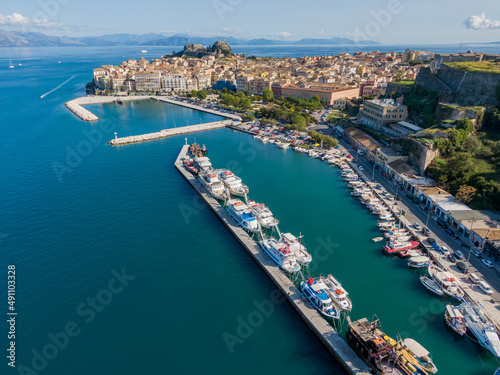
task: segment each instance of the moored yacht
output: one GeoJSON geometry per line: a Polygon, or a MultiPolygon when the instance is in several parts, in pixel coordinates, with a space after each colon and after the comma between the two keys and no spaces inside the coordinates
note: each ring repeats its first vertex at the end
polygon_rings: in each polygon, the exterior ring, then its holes
{"type": "Polygon", "coordinates": [[[238,199],[230,199],[227,203],[227,211],[236,221],[242,228],[250,232],[260,232],[260,225],[256,218],[247,205],[238,199]]]}
{"type": "Polygon", "coordinates": [[[248,202],[248,205],[251,210],[259,222],[264,228],[268,228],[270,229],[277,226],[280,222],[275,218],[274,218],[272,213],[269,208],[262,203],[257,203],[252,200],[248,202]]]}
{"type": "Polygon", "coordinates": [[[213,169],[209,158],[207,157],[200,156],[197,156],[193,157],[194,164],[195,164],[201,172],[201,170],[205,171],[209,171],[213,169]]]}
{"type": "Polygon", "coordinates": [[[340,311],[334,306],[332,301],[326,291],[327,287],[321,280],[317,280],[310,278],[306,281],[302,281],[300,285],[303,293],[306,297],[311,303],[323,316],[335,319],[338,319],[340,316],[340,311]]]}
{"type": "Polygon", "coordinates": [[[263,249],[273,262],[277,264],[280,268],[289,273],[295,273],[300,271],[300,266],[297,262],[293,253],[290,249],[285,243],[274,238],[270,238],[268,239],[264,239],[258,242],[260,247],[263,249]]]}
{"type": "Polygon", "coordinates": [[[412,256],[408,261],[407,265],[411,268],[424,268],[428,267],[431,263],[431,259],[426,256],[421,255],[417,256],[412,256]]]}
{"type": "Polygon", "coordinates": [[[420,281],[425,288],[434,293],[441,296],[444,294],[442,290],[439,285],[438,285],[430,278],[426,276],[421,276],[420,279],[420,281]]]}
{"type": "Polygon", "coordinates": [[[417,247],[420,243],[416,241],[408,241],[402,242],[391,240],[383,247],[384,251],[389,254],[397,253],[401,251],[411,249],[417,247]]]}
{"type": "Polygon", "coordinates": [[[320,281],[321,279],[329,289],[327,291],[333,301],[341,310],[350,311],[352,310],[352,302],[348,296],[347,291],[343,288],[341,284],[333,275],[330,274],[326,277],[320,277],[320,281]]]}
{"type": "Polygon", "coordinates": [[[227,170],[218,170],[218,175],[222,182],[226,185],[229,190],[231,194],[244,197],[249,191],[248,187],[242,183],[240,178],[234,175],[231,171],[227,170]]]}
{"type": "Polygon", "coordinates": [[[453,273],[445,271],[433,264],[428,267],[429,274],[433,280],[442,290],[444,294],[450,297],[462,300],[465,294],[462,288],[460,282],[453,273]]]}
{"type": "MultiPolygon", "coordinates": [[[[312,257],[310,253],[308,253],[306,249],[301,243],[293,234],[289,233],[285,233],[281,235],[281,240],[287,244],[290,248],[294,255],[298,263],[307,266],[312,261],[312,257]]],[[[299,236],[300,239],[303,236],[299,236]]]]}
{"type": "Polygon", "coordinates": [[[488,318],[484,309],[480,304],[471,301],[462,303],[459,307],[469,330],[471,331],[478,340],[481,345],[487,349],[497,357],[500,357],[500,341],[497,329],[488,318]]]}

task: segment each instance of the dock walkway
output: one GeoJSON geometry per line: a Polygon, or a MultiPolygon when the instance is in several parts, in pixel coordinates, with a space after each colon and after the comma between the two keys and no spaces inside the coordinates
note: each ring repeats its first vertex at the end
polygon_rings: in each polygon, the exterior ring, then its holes
{"type": "Polygon", "coordinates": [[[362,361],[333,328],[312,306],[307,300],[303,298],[302,294],[295,286],[263,252],[259,248],[257,244],[243,229],[238,226],[222,206],[216,200],[206,193],[201,184],[182,165],[182,160],[187,154],[188,150],[188,146],[184,145],[175,163],[175,167],[202,198],[209,207],[218,217],[251,256],[270,278],[287,299],[297,312],[330,352],[349,374],[369,375],[370,371],[367,365],[362,361]]]}

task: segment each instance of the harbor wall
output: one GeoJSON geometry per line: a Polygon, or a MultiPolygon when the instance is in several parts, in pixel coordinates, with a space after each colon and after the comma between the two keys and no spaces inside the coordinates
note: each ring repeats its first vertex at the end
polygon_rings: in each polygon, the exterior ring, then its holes
{"type": "Polygon", "coordinates": [[[241,227],[237,226],[234,220],[218,202],[208,194],[204,190],[201,184],[193,177],[191,173],[184,169],[182,165],[182,158],[186,156],[188,151],[188,146],[184,145],[175,163],[175,167],[200,196],[242,246],[252,257],[274,283],[301,317],[334,357],[343,367],[349,374],[370,375],[370,370],[367,365],[363,362],[334,329],[317,311],[307,300],[284,273],[272,262],[266,254],[261,251],[257,244],[241,227]]]}

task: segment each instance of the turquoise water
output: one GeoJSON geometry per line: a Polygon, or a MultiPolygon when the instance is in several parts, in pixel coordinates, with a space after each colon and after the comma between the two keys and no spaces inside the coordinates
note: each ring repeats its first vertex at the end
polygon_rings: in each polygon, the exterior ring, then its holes
{"type": "MultiPolygon", "coordinates": [[[[83,94],[85,84],[91,79],[91,69],[101,64],[121,61],[122,51],[81,55],[82,49],[31,49],[31,58],[25,49],[21,67],[0,70],[0,103],[3,112],[0,173],[0,269],[6,270],[8,264],[16,264],[18,321],[16,327],[17,365],[31,366],[38,351],[50,356],[40,374],[234,373],[341,374],[342,370],[287,303],[269,304],[275,287],[172,166],[185,138],[177,137],[114,148],[105,144],[115,130],[124,135],[164,128],[185,122],[186,110],[150,101],[119,106],[103,105],[92,108],[102,119],[92,124],[81,121],[65,108],[63,102],[83,94]],[[49,336],[67,329],[74,334],[53,356],[49,336]],[[130,278],[122,289],[110,282],[123,268],[130,278]],[[42,95],[74,76],[67,84],[40,100],[42,95]],[[264,317],[257,306],[266,306],[273,312],[264,317]]],[[[188,136],[207,145],[214,166],[230,168],[250,186],[250,198],[266,203],[281,221],[280,230],[304,235],[303,241],[316,259],[310,266],[312,275],[332,273],[342,281],[354,301],[353,319],[377,314],[387,334],[413,337],[431,351],[441,374],[491,374],[498,364],[494,358],[467,338],[458,339],[446,328],[443,320],[444,304],[421,288],[416,273],[408,270],[403,260],[383,256],[379,245],[370,240],[379,235],[375,219],[350,196],[336,169],[314,159],[258,142],[247,134],[223,129],[188,136]]],[[[1,334],[0,346],[7,348],[6,335],[1,334]]],[[[204,118],[202,113],[192,112],[190,119],[204,118]]],[[[10,59],[7,50],[0,50],[1,58],[10,59]]],[[[8,306],[3,292],[0,306],[8,306]]],[[[9,371],[4,358],[2,372],[9,371]]]]}

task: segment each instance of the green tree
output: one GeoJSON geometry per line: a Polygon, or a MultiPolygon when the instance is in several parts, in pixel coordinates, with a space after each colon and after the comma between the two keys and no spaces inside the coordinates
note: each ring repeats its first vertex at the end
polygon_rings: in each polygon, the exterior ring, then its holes
{"type": "Polygon", "coordinates": [[[240,100],[239,107],[243,110],[249,110],[251,107],[251,100],[249,98],[245,97],[240,100]]]}
{"type": "Polygon", "coordinates": [[[464,144],[464,145],[468,151],[472,154],[478,154],[481,150],[483,146],[483,144],[478,138],[474,136],[469,136],[471,137],[468,137],[464,144]]]}
{"type": "Polygon", "coordinates": [[[472,133],[472,132],[474,129],[474,124],[471,120],[467,118],[465,118],[457,120],[456,124],[456,128],[459,129],[463,130],[468,134],[472,133]]]}
{"type": "Polygon", "coordinates": [[[468,185],[461,185],[458,191],[455,196],[456,200],[460,202],[467,204],[472,201],[477,191],[477,189],[472,186],[468,185]]]}
{"type": "Polygon", "coordinates": [[[199,90],[197,93],[197,97],[201,100],[205,100],[207,97],[207,92],[203,90],[199,90]]]}
{"type": "Polygon", "coordinates": [[[273,93],[271,89],[270,88],[266,88],[263,90],[263,94],[262,97],[264,102],[271,102],[273,99],[273,93]]]}

